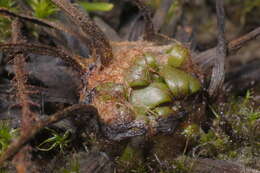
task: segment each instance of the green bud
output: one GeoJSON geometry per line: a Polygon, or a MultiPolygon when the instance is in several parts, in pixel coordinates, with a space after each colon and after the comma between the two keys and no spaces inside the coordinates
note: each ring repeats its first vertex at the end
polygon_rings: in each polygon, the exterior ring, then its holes
{"type": "Polygon", "coordinates": [[[130,102],[135,106],[140,107],[140,106],[149,109],[153,108],[159,105],[164,103],[171,102],[171,94],[168,87],[164,83],[160,83],[156,82],[151,84],[147,87],[142,89],[134,90],[131,94],[130,98],[130,102]]]}
{"type": "Polygon", "coordinates": [[[173,45],[170,49],[169,49],[165,52],[169,55],[168,60],[168,65],[175,67],[179,67],[183,65],[188,58],[190,57],[189,50],[183,46],[178,44],[173,45]]]}
{"type": "Polygon", "coordinates": [[[196,78],[189,74],[181,70],[176,69],[166,65],[161,68],[159,72],[164,79],[173,94],[173,95],[178,97],[180,96],[184,96],[192,94],[198,91],[201,87],[201,86],[200,82],[196,78]]]}
{"type": "Polygon", "coordinates": [[[156,60],[155,57],[147,53],[144,55],[145,56],[136,59],[135,64],[145,67],[149,67],[155,70],[158,68],[158,65],[156,60]]]}
{"type": "Polygon", "coordinates": [[[160,82],[160,83],[164,82],[164,79],[159,75],[155,73],[153,73],[152,76],[152,81],[155,82],[160,82]]]}
{"type": "Polygon", "coordinates": [[[149,85],[151,81],[151,74],[149,70],[149,68],[143,66],[137,65],[132,65],[128,70],[125,77],[126,79],[126,81],[130,87],[143,87],[149,85]]]}
{"type": "Polygon", "coordinates": [[[188,78],[189,82],[189,87],[191,95],[192,94],[198,92],[201,88],[201,84],[199,80],[191,75],[189,75],[189,80],[188,78]]]}

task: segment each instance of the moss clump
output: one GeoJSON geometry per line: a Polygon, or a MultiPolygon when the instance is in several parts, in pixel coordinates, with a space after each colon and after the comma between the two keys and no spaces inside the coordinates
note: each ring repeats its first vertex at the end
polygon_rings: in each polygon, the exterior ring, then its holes
{"type": "Polygon", "coordinates": [[[121,156],[119,157],[118,162],[120,166],[121,167],[125,170],[140,169],[142,169],[141,168],[143,161],[143,151],[140,149],[136,147],[134,147],[129,144],[124,150],[121,156]]]}
{"type": "Polygon", "coordinates": [[[244,98],[236,97],[230,98],[226,105],[216,106],[211,108],[216,118],[213,120],[211,128],[205,132],[199,127],[193,128],[196,126],[190,125],[184,129],[185,134],[189,136],[193,141],[197,141],[197,145],[196,150],[194,150],[192,154],[197,156],[208,157],[216,159],[236,161],[256,169],[260,169],[260,164],[259,160],[260,154],[259,150],[260,136],[259,130],[260,110],[258,106],[254,102],[253,97],[248,91],[244,98]],[[223,112],[220,114],[217,112],[223,112]]]}
{"type": "Polygon", "coordinates": [[[47,18],[52,15],[58,11],[58,8],[49,0],[27,0],[27,1],[33,10],[33,15],[38,18],[47,18]]]}
{"type": "MultiPolygon", "coordinates": [[[[11,31],[11,21],[8,19],[4,17],[0,16],[0,42],[4,42],[6,39],[10,37],[11,31]]],[[[13,11],[17,10],[15,8],[15,1],[13,0],[1,0],[0,3],[0,8],[6,8],[12,11],[13,11]]]]}
{"type": "Polygon", "coordinates": [[[16,129],[11,128],[10,124],[9,123],[9,122],[2,120],[0,122],[0,154],[6,149],[11,142],[13,138],[17,137],[18,134],[16,129]]]}

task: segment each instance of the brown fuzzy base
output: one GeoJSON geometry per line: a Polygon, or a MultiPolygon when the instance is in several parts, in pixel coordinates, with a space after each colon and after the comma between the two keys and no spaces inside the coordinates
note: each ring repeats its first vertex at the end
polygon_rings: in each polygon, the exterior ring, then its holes
{"type": "MultiPolygon", "coordinates": [[[[141,56],[145,53],[149,52],[151,54],[155,56],[159,64],[166,64],[167,58],[165,55],[165,50],[169,49],[171,45],[157,46],[150,42],[139,41],[135,42],[116,42],[112,43],[114,58],[110,64],[110,65],[106,67],[102,70],[95,70],[91,75],[88,80],[88,88],[92,89],[98,86],[103,83],[110,82],[121,84],[124,84],[124,74],[126,70],[131,66],[136,58],[141,56]]],[[[118,100],[106,102],[100,101],[99,97],[95,97],[93,101],[93,105],[97,108],[99,112],[100,118],[102,120],[106,123],[113,123],[124,120],[129,121],[134,118],[128,115],[127,117],[120,117],[118,113],[118,104],[125,104],[118,100]]],[[[192,70],[194,73],[193,67],[191,62],[187,62],[189,63],[185,67],[184,65],[184,70],[191,72],[192,70]]]]}

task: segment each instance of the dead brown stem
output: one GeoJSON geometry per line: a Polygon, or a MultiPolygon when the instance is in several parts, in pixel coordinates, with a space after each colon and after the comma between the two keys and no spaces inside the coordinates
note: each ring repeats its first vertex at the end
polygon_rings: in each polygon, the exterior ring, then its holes
{"type": "Polygon", "coordinates": [[[15,44],[11,43],[13,44],[0,44],[0,50],[5,51],[11,53],[23,52],[34,53],[38,54],[43,55],[53,56],[61,59],[66,63],[72,67],[78,74],[81,81],[81,85],[79,88],[79,97],[80,95],[79,101],[83,103],[85,99],[87,94],[86,92],[87,78],[89,74],[89,65],[93,63],[93,59],[86,59],[76,55],[70,53],[62,49],[56,48],[55,48],[48,46],[36,44],[22,44],[24,43],[19,44],[15,44]]]}
{"type": "Polygon", "coordinates": [[[85,74],[88,70],[88,66],[91,62],[90,60],[83,58],[77,55],[72,54],[62,49],[38,44],[29,44],[19,43],[13,44],[15,43],[12,43],[8,44],[0,44],[0,50],[8,52],[25,52],[34,53],[38,54],[43,55],[53,56],[61,59],[73,67],[76,71],[80,72],[80,74],[85,74]]]}
{"type": "Polygon", "coordinates": [[[238,50],[242,47],[247,43],[252,40],[256,38],[260,35],[260,27],[257,28],[252,31],[248,33],[243,36],[242,36],[237,39],[233,40],[230,43],[229,41],[228,48],[228,53],[230,54],[238,50]]]}
{"type": "MultiPolygon", "coordinates": [[[[28,130],[28,129],[36,118],[36,115],[31,111],[30,106],[31,102],[32,102],[28,94],[27,84],[27,75],[25,69],[25,57],[26,55],[22,53],[17,53],[19,54],[14,55],[14,62],[15,80],[13,80],[15,84],[16,90],[16,94],[18,102],[21,106],[21,134],[26,134],[28,130]]],[[[26,172],[27,169],[30,163],[28,160],[28,163],[26,157],[30,156],[29,152],[28,147],[24,147],[19,153],[16,157],[17,162],[16,163],[17,172],[20,173],[26,172]]],[[[14,19],[12,23],[12,42],[15,43],[22,43],[26,42],[26,38],[22,35],[22,30],[23,24],[18,20],[20,19],[14,19]]]]}
{"type": "MultiPolygon", "coordinates": [[[[15,82],[17,93],[16,93],[19,104],[20,103],[22,110],[22,118],[21,127],[22,131],[20,132],[26,132],[26,127],[30,126],[30,123],[31,125],[33,119],[36,119],[35,114],[31,112],[30,107],[30,103],[32,102],[29,97],[28,95],[29,91],[27,89],[27,75],[25,69],[25,57],[26,55],[22,53],[19,53],[14,56],[14,60],[15,82]]],[[[22,24],[18,19],[17,19],[12,22],[12,42],[15,43],[25,43],[26,41],[21,32],[22,24]]]]}
{"type": "Polygon", "coordinates": [[[227,50],[225,36],[225,17],[224,4],[223,0],[217,0],[216,3],[217,18],[218,38],[218,44],[216,50],[215,56],[213,69],[212,72],[210,85],[208,89],[208,91],[210,95],[211,96],[215,95],[221,88],[224,82],[225,72],[224,66],[225,60],[227,54],[227,50]]]}
{"type": "Polygon", "coordinates": [[[145,21],[145,31],[144,40],[153,40],[155,36],[156,32],[155,28],[154,27],[153,20],[152,22],[151,10],[146,6],[144,1],[146,0],[133,0],[133,1],[137,6],[142,14],[143,17],[145,21]]]}
{"type": "MultiPolygon", "coordinates": [[[[227,46],[227,51],[228,55],[234,54],[237,51],[248,43],[256,38],[260,35],[260,26],[252,31],[240,37],[229,42],[227,46]]],[[[214,56],[216,49],[217,48],[211,48],[213,49],[209,49],[194,56],[193,61],[198,64],[203,68],[206,69],[212,65],[213,63],[214,56]]]]}
{"type": "Polygon", "coordinates": [[[17,18],[23,21],[27,21],[41,26],[46,27],[67,33],[73,36],[83,43],[87,44],[85,45],[90,45],[91,43],[91,41],[82,35],[78,32],[73,31],[73,30],[59,22],[54,22],[42,19],[39,19],[34,17],[18,14],[14,13],[9,10],[4,8],[0,8],[0,15],[1,15],[13,18],[17,18]]]}
{"type": "Polygon", "coordinates": [[[156,32],[158,32],[163,24],[165,17],[167,14],[169,9],[174,2],[174,0],[165,0],[161,1],[161,3],[160,8],[157,9],[155,14],[153,18],[153,22],[155,25],[154,27],[156,32]]]}
{"type": "Polygon", "coordinates": [[[92,41],[91,44],[90,49],[92,53],[93,58],[94,58],[100,61],[102,66],[107,66],[111,61],[113,57],[112,49],[109,42],[104,34],[96,24],[86,16],[86,14],[75,7],[68,1],[64,0],[52,0],[53,4],[54,3],[63,10],[72,18],[72,22],[76,24],[81,28],[81,32],[87,36],[85,37],[90,37],[91,41],[92,41]]]}

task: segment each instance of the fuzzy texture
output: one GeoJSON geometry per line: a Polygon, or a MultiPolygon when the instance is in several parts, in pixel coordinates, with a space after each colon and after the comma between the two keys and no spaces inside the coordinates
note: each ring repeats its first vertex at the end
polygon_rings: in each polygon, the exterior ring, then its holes
{"type": "MultiPolygon", "coordinates": [[[[141,41],[136,42],[129,42],[111,43],[113,50],[114,58],[111,63],[111,64],[101,71],[97,69],[89,76],[88,81],[88,86],[91,90],[94,89],[100,85],[109,82],[120,84],[127,86],[125,79],[125,74],[129,67],[133,65],[137,58],[144,55],[146,52],[154,56],[159,64],[166,64],[168,60],[168,56],[165,53],[173,44],[161,46],[158,46],[151,42],[141,41]]],[[[99,110],[99,115],[101,120],[106,123],[115,123],[122,122],[122,120],[130,121],[135,116],[128,113],[124,115],[118,113],[118,104],[123,105],[132,111],[133,109],[130,103],[128,103],[127,99],[116,99],[108,101],[103,101],[98,97],[94,97],[93,101],[93,105],[99,110]]],[[[192,64],[191,59],[185,63],[181,69],[187,72],[191,73],[196,74],[196,67],[192,64]]]]}

